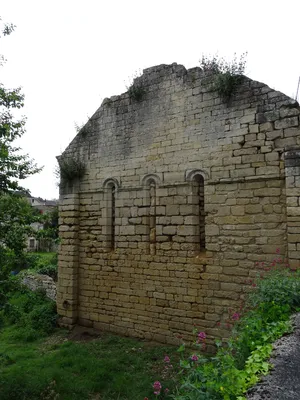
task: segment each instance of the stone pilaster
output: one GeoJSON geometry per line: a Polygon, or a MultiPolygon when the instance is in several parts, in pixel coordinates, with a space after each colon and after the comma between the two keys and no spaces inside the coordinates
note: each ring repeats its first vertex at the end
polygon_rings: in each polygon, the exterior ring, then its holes
{"type": "Polygon", "coordinates": [[[286,189],[287,215],[287,232],[288,254],[289,261],[292,268],[299,268],[300,252],[300,147],[285,152],[286,189]]]}
{"type": "Polygon", "coordinates": [[[57,302],[58,314],[62,317],[61,324],[64,326],[71,326],[76,324],[78,315],[78,272],[79,256],[78,252],[79,232],[79,194],[69,194],[67,195],[61,195],[59,208],[60,222],[59,230],[60,234],[61,242],[59,250],[58,263],[58,283],[57,302]]]}

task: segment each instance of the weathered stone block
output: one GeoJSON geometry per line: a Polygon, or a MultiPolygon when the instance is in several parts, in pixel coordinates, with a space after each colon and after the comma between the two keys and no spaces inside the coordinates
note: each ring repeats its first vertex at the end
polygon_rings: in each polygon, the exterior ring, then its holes
{"type": "Polygon", "coordinates": [[[292,127],[297,126],[299,125],[299,121],[297,116],[293,116],[295,117],[289,117],[279,120],[275,121],[275,125],[274,123],[275,129],[283,129],[292,127]]]}

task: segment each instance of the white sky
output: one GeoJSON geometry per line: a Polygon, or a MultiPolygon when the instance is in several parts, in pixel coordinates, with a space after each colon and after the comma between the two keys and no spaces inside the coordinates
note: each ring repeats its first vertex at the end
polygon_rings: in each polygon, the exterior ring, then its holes
{"type": "Polygon", "coordinates": [[[32,195],[51,199],[59,196],[53,172],[56,164],[55,156],[61,153],[76,134],[73,123],[81,124],[96,111],[104,98],[123,93],[135,72],[151,66],[176,62],[190,68],[198,65],[202,54],[218,54],[231,59],[235,51],[238,55],[248,50],[246,74],[253,79],[264,82],[290,96],[295,97],[300,70],[299,34],[300,0],[253,0],[249,1],[219,0],[158,0],[1,0],[0,15],[4,21],[17,25],[16,32],[0,40],[0,52],[8,61],[0,70],[0,80],[7,88],[22,86],[26,97],[23,112],[27,117],[27,132],[20,142],[20,147],[45,168],[41,173],[26,180],[22,184],[31,190],[32,195]]]}

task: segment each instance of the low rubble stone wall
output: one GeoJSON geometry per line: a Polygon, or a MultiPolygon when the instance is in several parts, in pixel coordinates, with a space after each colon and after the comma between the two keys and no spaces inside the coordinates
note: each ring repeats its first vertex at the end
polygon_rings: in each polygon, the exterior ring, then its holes
{"type": "Polygon", "coordinates": [[[46,296],[52,300],[56,301],[56,284],[52,278],[46,275],[36,274],[38,275],[31,274],[27,274],[29,275],[24,276],[21,282],[31,290],[34,291],[41,289],[44,289],[46,293],[46,296]]]}

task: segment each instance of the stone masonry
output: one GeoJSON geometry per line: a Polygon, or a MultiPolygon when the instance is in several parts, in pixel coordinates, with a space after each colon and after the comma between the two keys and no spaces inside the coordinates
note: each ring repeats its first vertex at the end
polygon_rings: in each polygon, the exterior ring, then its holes
{"type": "Polygon", "coordinates": [[[52,278],[46,275],[40,274],[35,274],[28,273],[24,274],[21,281],[23,285],[24,285],[33,291],[44,290],[45,292],[46,297],[54,301],[56,300],[56,284],[52,278]]]}
{"type": "Polygon", "coordinates": [[[287,258],[292,267],[298,267],[300,251],[300,149],[299,106],[297,102],[261,83],[245,78],[228,103],[215,92],[212,82],[213,77],[205,75],[200,68],[186,69],[178,64],[155,66],[143,71],[143,75],[135,80],[134,88],[142,88],[142,96],[138,99],[128,93],[106,99],[60,157],[59,161],[75,159],[85,162],[85,172],[82,178],[60,183],[60,232],[59,273],[57,301],[63,325],[79,324],[122,334],[169,343],[178,343],[177,335],[191,339],[193,325],[206,332],[209,339],[227,334],[218,328],[218,322],[227,319],[228,307],[237,310],[248,289],[245,280],[253,279],[257,272],[257,262],[270,262],[279,247],[282,258],[287,258]]]}

